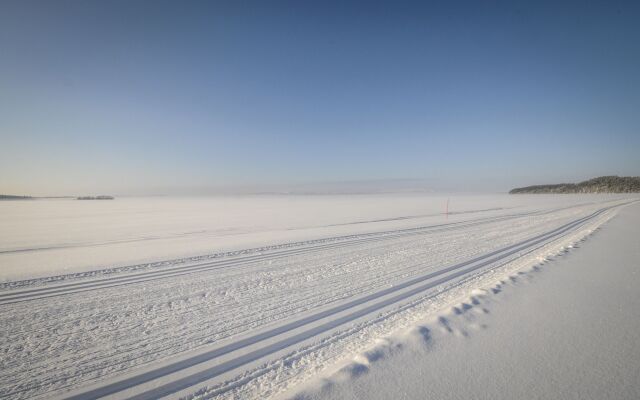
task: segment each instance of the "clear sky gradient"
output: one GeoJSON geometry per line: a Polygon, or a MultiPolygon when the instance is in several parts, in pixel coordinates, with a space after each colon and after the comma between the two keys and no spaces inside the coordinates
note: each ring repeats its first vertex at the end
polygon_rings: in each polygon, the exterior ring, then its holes
{"type": "Polygon", "coordinates": [[[206,192],[231,187],[271,187],[344,181],[417,182],[436,190],[504,190],[520,185],[580,180],[601,175],[640,175],[640,8],[637,2],[462,2],[307,2],[11,1],[0,1],[0,193],[43,195],[106,193],[123,194],[206,192]]]}

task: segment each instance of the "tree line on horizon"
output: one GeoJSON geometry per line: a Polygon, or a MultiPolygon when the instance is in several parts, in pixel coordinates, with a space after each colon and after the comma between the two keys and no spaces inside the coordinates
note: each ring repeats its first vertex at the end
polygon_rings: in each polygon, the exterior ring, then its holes
{"type": "Polygon", "coordinates": [[[567,193],[640,193],[640,176],[623,177],[617,176],[602,176],[578,183],[564,183],[558,184],[536,185],[512,189],[509,194],[522,194],[567,193]]]}
{"type": "Polygon", "coordinates": [[[20,200],[31,199],[34,197],[28,196],[10,195],[6,195],[0,194],[0,200],[20,200]]]}

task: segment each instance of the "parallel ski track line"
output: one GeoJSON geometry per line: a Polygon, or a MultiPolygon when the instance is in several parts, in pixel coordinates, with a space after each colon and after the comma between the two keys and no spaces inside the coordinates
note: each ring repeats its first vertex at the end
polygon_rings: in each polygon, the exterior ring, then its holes
{"type": "Polygon", "coordinates": [[[0,298],[17,294],[26,293],[32,290],[45,290],[66,287],[71,285],[91,283],[106,280],[112,280],[154,273],[167,272],[208,265],[214,263],[238,260],[238,257],[265,256],[280,250],[291,250],[302,249],[324,244],[341,244],[353,239],[364,239],[372,237],[384,237],[396,233],[423,231],[438,228],[442,231],[446,228],[456,229],[460,227],[465,227],[523,217],[545,215],[568,209],[585,206],[594,203],[585,203],[548,210],[541,210],[497,216],[480,218],[471,220],[386,231],[380,231],[316,239],[241,250],[224,253],[218,253],[207,256],[200,256],[181,259],[159,261],[153,263],[97,270],[84,273],[58,275],[39,278],[0,283],[0,298]],[[88,276],[103,274],[126,274],[126,276],[108,276],[104,278],[92,279],[88,276]],[[47,285],[51,283],[52,287],[38,287],[34,289],[21,289],[30,286],[38,285],[40,283],[47,285]],[[212,261],[196,264],[190,264],[207,258],[212,261]],[[154,268],[150,271],[134,273],[138,269],[146,269],[154,268]],[[66,280],[78,280],[83,281],[57,284],[66,280]],[[149,264],[160,264],[165,267],[148,267],[149,264]]]}
{"type": "MultiPolygon", "coordinates": [[[[125,278],[121,276],[108,276],[112,274],[124,274],[128,277],[157,272],[175,271],[181,269],[207,265],[211,263],[237,260],[233,257],[248,257],[254,255],[263,255],[284,249],[301,248],[322,244],[335,243],[343,243],[348,240],[382,236],[402,232],[419,231],[436,228],[450,227],[454,229],[463,224],[496,222],[502,219],[517,218],[531,216],[545,215],[568,209],[586,206],[594,203],[589,202],[548,210],[542,210],[491,217],[485,217],[471,220],[409,228],[397,230],[372,232],[285,243],[262,247],[185,258],[160,261],[136,265],[96,270],[82,273],[74,273],[0,283],[0,298],[14,294],[23,293],[34,289],[23,289],[23,288],[36,285],[55,285],[55,287],[44,288],[40,286],[36,289],[48,289],[59,288],[82,283],[89,283],[108,279],[125,278]],[[82,280],[82,282],[77,282],[57,284],[66,280],[82,280]],[[200,262],[207,259],[213,261],[197,264],[190,264],[194,262],[200,262]],[[100,275],[107,275],[106,278],[90,279],[100,275]],[[138,269],[151,270],[136,273],[138,269]]],[[[616,201],[612,200],[603,202],[601,204],[616,201]]]]}
{"type": "Polygon", "coordinates": [[[5,293],[0,293],[0,305],[6,305],[21,302],[64,295],[93,290],[146,282],[188,274],[232,267],[238,265],[250,265],[266,261],[297,255],[327,250],[350,247],[362,244],[403,238],[408,237],[466,228],[534,215],[540,212],[533,212],[486,218],[478,220],[428,226],[417,228],[410,228],[406,230],[388,231],[371,234],[365,234],[354,239],[349,239],[338,242],[324,243],[298,248],[281,250],[268,253],[245,256],[228,260],[222,260],[174,268],[130,274],[123,276],[111,277],[98,280],[75,282],[47,287],[41,287],[5,293]]]}
{"type": "Polygon", "coordinates": [[[333,307],[278,326],[271,329],[223,346],[159,368],[141,373],[67,398],[71,400],[79,400],[94,399],[114,394],[202,363],[210,361],[223,355],[237,351],[281,335],[294,329],[301,328],[312,323],[362,305],[367,306],[319,325],[251,351],[217,365],[165,384],[129,398],[132,399],[154,399],[172,394],[227,372],[318,335],[371,313],[399,302],[434,287],[461,277],[488,265],[492,265],[522,251],[531,252],[532,248],[544,242],[540,247],[556,240],[573,230],[609,210],[619,206],[609,206],[596,211],[589,215],[570,222],[550,231],[470,260],[418,277],[392,287],[387,288],[333,307]],[[407,288],[411,288],[392,297],[375,302],[382,297],[407,288]],[[412,288],[411,286],[451,273],[437,280],[412,288]]]}

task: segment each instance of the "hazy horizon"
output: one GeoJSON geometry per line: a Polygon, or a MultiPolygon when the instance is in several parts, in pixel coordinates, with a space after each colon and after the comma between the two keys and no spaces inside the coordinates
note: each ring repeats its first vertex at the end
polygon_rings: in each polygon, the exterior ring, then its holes
{"type": "Polygon", "coordinates": [[[129,197],[166,196],[170,197],[193,196],[280,195],[345,195],[408,194],[459,195],[472,194],[507,194],[512,188],[541,184],[574,183],[579,182],[533,182],[525,185],[520,184],[505,188],[495,185],[478,182],[474,185],[462,187],[432,180],[397,179],[392,180],[344,181],[288,184],[239,185],[192,187],[188,186],[180,187],[148,187],[140,189],[131,188],[127,190],[101,190],[97,189],[83,192],[77,191],[49,193],[44,192],[30,193],[0,193],[0,195],[12,195],[38,197],[42,198],[51,197],[66,197],[106,195],[121,197],[129,197]]]}
{"type": "Polygon", "coordinates": [[[305,190],[323,190],[336,186],[343,191],[427,190],[503,192],[517,186],[580,181],[603,175],[640,176],[640,114],[640,50],[639,5],[629,2],[562,3],[477,3],[436,4],[417,2],[387,3],[302,3],[166,2],[39,2],[5,1],[0,4],[0,170],[0,193],[41,196],[97,194],[131,195],[305,190]]]}

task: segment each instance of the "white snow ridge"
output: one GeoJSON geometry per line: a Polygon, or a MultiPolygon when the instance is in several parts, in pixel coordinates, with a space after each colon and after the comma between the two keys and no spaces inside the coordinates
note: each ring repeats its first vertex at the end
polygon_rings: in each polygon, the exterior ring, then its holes
{"type": "MultiPolygon", "coordinates": [[[[50,243],[26,234],[11,241],[0,236],[0,261],[7,270],[0,292],[0,323],[3,329],[0,398],[133,399],[184,398],[188,399],[497,398],[598,398],[606,393],[588,386],[599,384],[589,368],[568,374],[563,386],[551,372],[595,362],[608,372],[617,398],[638,398],[638,295],[622,284],[637,287],[639,276],[621,257],[604,266],[599,256],[615,250],[633,259],[629,265],[638,265],[640,201],[612,195],[506,197],[461,200],[457,213],[441,215],[441,198],[403,195],[398,198],[355,196],[337,199],[329,196],[293,206],[306,212],[286,220],[264,218],[252,226],[247,218],[170,224],[185,220],[172,214],[165,226],[148,225],[163,232],[149,243],[149,232],[123,233],[114,228],[80,240],[81,235],[50,243]],[[599,345],[594,338],[607,342],[606,333],[592,334],[595,312],[622,329],[610,328],[617,344],[599,345]],[[108,266],[101,268],[86,255],[97,247],[112,251],[108,266]],[[49,254],[68,259],[72,267],[66,271],[60,258],[48,269],[42,264],[49,254]],[[184,231],[190,231],[198,249],[186,252],[184,231]],[[340,217],[318,218],[333,207],[344,207],[340,217]],[[358,219],[351,216],[359,201],[369,204],[358,219]],[[21,263],[40,266],[31,273],[18,269],[21,263]],[[144,242],[143,254],[134,254],[137,242],[144,242]],[[527,373],[540,382],[535,387],[527,383],[527,373]],[[216,246],[213,252],[202,251],[206,243],[216,246]],[[593,345],[602,347],[605,353],[591,353],[593,345]],[[529,370],[512,377],[515,367],[529,370]],[[581,266],[571,260],[588,256],[581,266]],[[599,298],[596,305],[586,306],[591,298],[599,298]],[[599,297],[618,290],[606,301],[599,297]],[[626,302],[616,308],[613,298],[626,302]]],[[[99,214],[109,218],[108,207],[123,207],[110,202],[82,207],[102,207],[99,214]]],[[[286,199],[269,199],[284,210],[293,207],[286,199]]]]}

